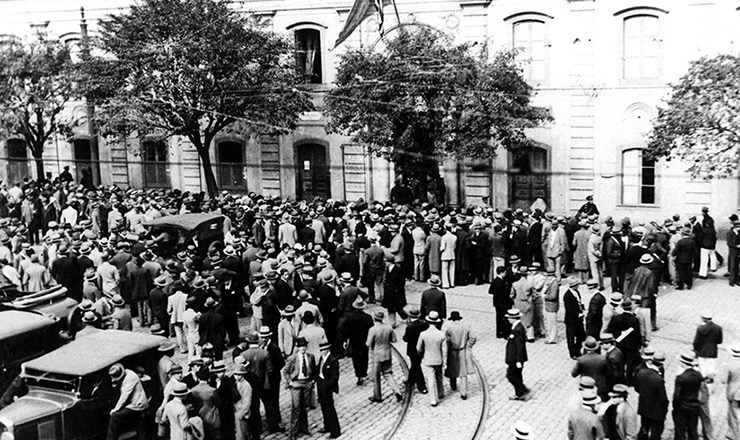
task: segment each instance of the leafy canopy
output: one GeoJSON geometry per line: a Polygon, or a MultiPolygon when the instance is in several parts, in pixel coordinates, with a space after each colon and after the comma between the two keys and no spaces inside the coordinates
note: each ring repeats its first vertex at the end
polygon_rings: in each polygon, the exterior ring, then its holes
{"type": "Polygon", "coordinates": [[[692,175],[706,178],[721,177],[733,175],[737,170],[740,157],[740,57],[732,55],[721,55],[713,57],[704,57],[691,63],[688,72],[672,88],[671,96],[667,101],[665,107],[659,109],[657,119],[649,136],[647,151],[653,157],[665,157],[669,160],[680,159],[689,163],[689,171],[692,175]]]}
{"type": "Polygon", "coordinates": [[[57,40],[47,38],[42,34],[38,34],[27,40],[11,39],[0,42],[0,134],[6,138],[19,137],[24,139],[33,156],[38,159],[42,158],[44,144],[54,134],[70,134],[72,122],[63,111],[69,101],[75,99],[76,71],[70,57],[70,52],[66,45],[57,40]]]}
{"type": "Polygon", "coordinates": [[[490,62],[486,52],[479,56],[473,55],[471,44],[456,44],[447,36],[426,26],[413,30],[406,29],[387,43],[387,49],[382,52],[365,49],[354,49],[341,56],[335,88],[325,97],[326,112],[330,115],[329,130],[343,132],[375,154],[385,157],[407,169],[437,161],[435,156],[468,157],[483,159],[494,157],[496,145],[514,149],[530,144],[524,131],[551,119],[550,111],[530,105],[533,90],[522,77],[512,51],[497,53],[490,62]]]}

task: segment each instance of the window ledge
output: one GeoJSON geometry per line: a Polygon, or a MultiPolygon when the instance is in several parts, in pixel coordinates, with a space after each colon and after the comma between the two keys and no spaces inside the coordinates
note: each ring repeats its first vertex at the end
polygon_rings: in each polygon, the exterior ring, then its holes
{"type": "Polygon", "coordinates": [[[656,204],[619,204],[615,207],[622,208],[630,208],[649,209],[656,210],[660,209],[660,206],[656,204]]]}

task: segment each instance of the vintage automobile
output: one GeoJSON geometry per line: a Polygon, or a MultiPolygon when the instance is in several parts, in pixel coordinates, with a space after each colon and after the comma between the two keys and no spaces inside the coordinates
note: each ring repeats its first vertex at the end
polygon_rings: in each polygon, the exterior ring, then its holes
{"type": "MultiPolygon", "coordinates": [[[[157,350],[164,337],[127,331],[101,330],[73,341],[52,352],[23,364],[21,377],[29,388],[28,393],[0,411],[0,440],[41,440],[45,439],[68,440],[105,438],[110,412],[118,398],[118,391],[112,387],[108,374],[109,367],[119,362],[130,370],[140,366],[149,377],[156,377],[156,366],[161,354],[157,350]]],[[[157,380],[147,380],[144,386],[151,401],[147,419],[152,424],[153,410],[160,404],[162,391],[157,380]]]]}
{"type": "Polygon", "coordinates": [[[38,292],[25,292],[18,289],[18,287],[12,284],[0,286],[0,310],[31,310],[52,316],[56,318],[60,327],[65,326],[69,315],[78,302],[71,298],[67,297],[67,289],[60,284],[38,292]]]}
{"type": "Polygon", "coordinates": [[[0,396],[4,393],[9,385],[20,372],[22,363],[38,357],[59,347],[64,341],[59,335],[58,318],[35,311],[6,310],[0,312],[0,396]]]}
{"type": "Polygon", "coordinates": [[[205,256],[210,245],[216,241],[224,241],[224,216],[219,214],[205,213],[195,213],[179,215],[165,216],[142,224],[149,229],[149,234],[157,244],[159,251],[169,256],[183,250],[190,244],[195,244],[199,255],[205,256]]]}

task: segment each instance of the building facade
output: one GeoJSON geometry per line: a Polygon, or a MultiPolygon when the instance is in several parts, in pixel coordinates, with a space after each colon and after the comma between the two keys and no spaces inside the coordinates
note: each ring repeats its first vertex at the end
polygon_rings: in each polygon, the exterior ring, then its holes
{"type": "MultiPolygon", "coordinates": [[[[483,196],[490,195],[493,208],[528,207],[539,197],[556,213],[577,211],[587,195],[593,194],[602,212],[639,219],[675,213],[694,214],[706,205],[720,217],[735,211],[740,195],[737,179],[693,180],[680,162],[652,161],[643,156],[646,135],[671,82],[679,79],[691,61],[706,55],[737,52],[740,47],[740,0],[396,0],[402,26],[428,25],[451,34],[456,40],[483,43],[494,49],[519,47],[524,77],[538,90],[533,104],[550,108],[555,122],[529,132],[538,146],[514,153],[502,151],[491,161],[439,159],[447,190],[448,204],[480,204],[483,196]]],[[[323,93],[332,86],[339,55],[349,47],[363,46],[383,50],[376,17],[368,18],[343,45],[331,50],[352,5],[352,0],[231,1],[237,11],[262,15],[274,31],[295,37],[297,65],[313,92],[320,110],[301,116],[298,128],[288,136],[262,136],[248,130],[230,129],[214,141],[212,159],[221,188],[290,197],[387,200],[394,178],[393,165],[369,154],[345,137],[327,133],[320,108],[323,93]]],[[[185,139],[175,138],[163,143],[134,138],[115,143],[92,139],[82,126],[74,139],[55,139],[46,150],[46,171],[56,175],[66,164],[76,171],[90,167],[97,182],[134,187],[176,187],[197,192],[205,188],[197,153],[185,139]]],[[[127,0],[27,1],[0,1],[4,32],[18,35],[40,27],[72,44],[80,39],[80,6],[84,6],[87,24],[93,33],[98,19],[127,8],[127,0]]],[[[0,167],[0,177],[9,181],[34,172],[20,139],[5,140],[6,167],[0,167]]],[[[392,6],[387,6],[385,28],[389,38],[397,31],[398,23],[392,6]]],[[[86,106],[82,103],[70,110],[84,116],[86,106]]]]}

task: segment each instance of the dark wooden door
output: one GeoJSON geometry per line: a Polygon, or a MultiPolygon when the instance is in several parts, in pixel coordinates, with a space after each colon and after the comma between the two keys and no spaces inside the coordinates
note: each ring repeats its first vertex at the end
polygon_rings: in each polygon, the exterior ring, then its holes
{"type": "Polygon", "coordinates": [[[317,196],[325,200],[330,197],[330,186],[329,181],[330,175],[326,155],[326,146],[315,144],[306,144],[297,147],[296,157],[297,159],[297,179],[296,194],[299,199],[311,200],[317,196]]]}
{"type": "Polygon", "coordinates": [[[540,197],[549,207],[549,172],[547,164],[547,153],[545,149],[533,147],[516,151],[510,153],[509,162],[509,206],[515,209],[529,210],[530,206],[540,197]]]}
{"type": "Polygon", "coordinates": [[[94,148],[90,140],[86,139],[76,139],[73,143],[76,167],[77,176],[75,176],[75,181],[81,181],[83,174],[82,175],[83,170],[88,170],[92,173],[93,185],[100,185],[100,171],[97,148],[94,148]]]}

